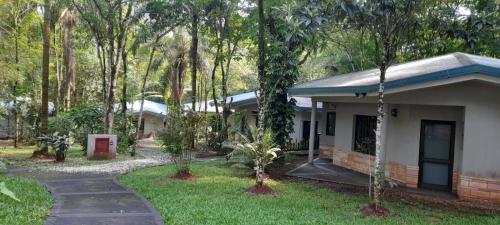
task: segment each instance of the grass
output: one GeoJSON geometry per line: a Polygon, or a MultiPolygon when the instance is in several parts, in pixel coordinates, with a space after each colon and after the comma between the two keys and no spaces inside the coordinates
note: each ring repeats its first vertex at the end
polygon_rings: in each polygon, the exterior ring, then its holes
{"type": "MultiPolygon", "coordinates": [[[[49,166],[54,164],[53,160],[34,160],[30,158],[33,152],[38,147],[34,146],[24,146],[19,148],[7,147],[0,147],[0,158],[6,161],[8,165],[16,167],[32,167],[49,166]]],[[[141,158],[140,156],[131,157],[129,154],[118,154],[116,158],[112,160],[105,160],[101,161],[95,160],[87,160],[83,153],[81,146],[71,146],[67,153],[66,159],[64,162],[64,166],[76,166],[93,165],[125,160],[141,158]]],[[[52,151],[50,147],[49,146],[49,151],[52,151]]]]}
{"type": "Polygon", "coordinates": [[[248,177],[248,171],[237,170],[230,167],[223,161],[193,163],[192,168],[193,174],[199,178],[195,181],[186,181],[174,180],[167,178],[175,173],[175,167],[171,165],[138,170],[129,174],[119,177],[119,181],[140,193],[152,202],[160,212],[166,224],[434,224],[500,224],[500,215],[484,215],[429,209],[417,204],[405,202],[390,202],[383,205],[391,210],[391,216],[384,218],[364,217],[358,210],[368,204],[368,199],[364,196],[357,196],[341,194],[305,183],[289,181],[269,181],[268,184],[278,193],[275,197],[265,196],[258,197],[247,194],[245,190],[254,184],[253,180],[248,177]]]}
{"type": "Polygon", "coordinates": [[[0,195],[0,225],[35,225],[42,224],[46,218],[53,203],[53,199],[47,190],[37,182],[32,180],[4,175],[0,174],[0,182],[5,182],[7,187],[16,194],[16,195],[20,200],[20,202],[15,201],[3,195],[0,195]]]}

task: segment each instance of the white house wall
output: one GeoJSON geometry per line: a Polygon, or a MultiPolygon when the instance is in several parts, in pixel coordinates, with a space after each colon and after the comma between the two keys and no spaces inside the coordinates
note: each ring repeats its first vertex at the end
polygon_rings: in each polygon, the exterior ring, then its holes
{"type": "MultiPolygon", "coordinates": [[[[479,81],[470,81],[457,84],[430,88],[402,93],[386,95],[385,102],[389,104],[390,108],[398,108],[398,118],[387,116],[388,121],[387,160],[394,160],[407,165],[418,165],[420,125],[422,119],[456,121],[455,158],[454,169],[461,171],[462,175],[495,178],[500,178],[500,87],[479,81]]],[[[376,97],[367,97],[363,99],[359,99],[352,97],[324,97],[322,101],[334,102],[337,108],[335,148],[352,151],[354,114],[376,115],[376,97]]]]}
{"type": "MultiPolygon", "coordinates": [[[[289,134],[293,141],[301,141],[303,136],[302,132],[303,130],[303,121],[310,121],[311,112],[295,112],[293,120],[294,123],[293,128],[293,133],[289,134]]],[[[236,108],[236,111],[242,111],[246,113],[247,117],[247,122],[251,127],[255,127],[256,123],[256,116],[255,112],[259,111],[256,104],[251,104],[253,105],[248,105],[240,108],[236,108]]],[[[325,129],[322,118],[325,118],[321,113],[317,113],[317,120],[319,125],[318,132],[324,134],[325,129]]],[[[320,140],[322,139],[324,135],[320,135],[320,140]]]]}
{"type": "Polygon", "coordinates": [[[388,100],[392,102],[401,102],[409,100],[417,104],[448,105],[456,105],[465,106],[464,123],[464,131],[462,173],[468,176],[474,176],[496,178],[500,178],[500,91],[500,87],[481,82],[465,82],[460,84],[433,88],[394,95],[389,95],[388,100]]]}
{"type": "Polygon", "coordinates": [[[144,114],[144,136],[148,136],[153,133],[155,134],[162,129],[163,129],[163,118],[157,117],[159,116],[155,116],[148,114],[144,114]]]}

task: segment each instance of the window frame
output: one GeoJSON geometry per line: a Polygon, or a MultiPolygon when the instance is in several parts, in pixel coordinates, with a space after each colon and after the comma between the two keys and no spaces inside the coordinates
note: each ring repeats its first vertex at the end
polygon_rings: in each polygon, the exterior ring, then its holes
{"type": "Polygon", "coordinates": [[[336,124],[336,112],[332,111],[334,112],[327,112],[326,115],[326,130],[325,135],[328,136],[335,136],[336,124]],[[333,125],[332,129],[334,130],[330,130],[330,126],[332,121],[330,119],[330,115],[332,115],[333,113],[333,125]]]}
{"type": "MultiPolygon", "coordinates": [[[[375,152],[376,148],[375,145],[376,140],[375,133],[372,134],[371,137],[358,137],[358,136],[361,131],[358,131],[359,126],[358,128],[359,123],[362,118],[360,117],[364,117],[365,121],[371,122],[374,124],[371,124],[372,129],[376,129],[377,123],[377,118],[376,116],[368,115],[362,115],[356,114],[358,115],[354,115],[353,128],[353,145],[352,150],[359,153],[369,155],[375,156],[375,152]],[[360,138],[366,139],[370,139],[368,145],[369,145],[367,150],[366,151],[359,148],[357,143],[360,138]]],[[[364,128],[366,130],[370,130],[370,127],[364,128]]],[[[370,126],[370,123],[366,125],[370,126]]]]}

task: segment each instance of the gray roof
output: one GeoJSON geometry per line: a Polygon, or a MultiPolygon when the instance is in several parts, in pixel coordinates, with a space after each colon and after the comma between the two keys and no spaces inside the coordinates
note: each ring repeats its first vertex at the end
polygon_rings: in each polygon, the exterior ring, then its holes
{"type": "MultiPolygon", "coordinates": [[[[252,91],[253,92],[248,92],[230,96],[227,97],[227,102],[232,102],[231,106],[238,107],[255,104],[257,103],[256,93],[252,91]]],[[[307,111],[311,109],[312,105],[311,98],[305,97],[293,97],[296,101],[296,110],[299,111],[307,111]]],[[[317,108],[322,108],[322,103],[318,102],[317,108]]],[[[291,98],[290,96],[289,99],[291,98]]]]}
{"type": "MultiPolygon", "coordinates": [[[[195,107],[195,111],[200,112],[205,112],[205,101],[200,101],[202,102],[196,102],[195,107]]],[[[208,101],[206,105],[207,105],[206,112],[211,112],[209,113],[216,112],[216,108],[213,103],[213,101],[208,101]]],[[[192,106],[192,103],[185,103],[184,106],[184,110],[190,111],[192,106]]],[[[219,112],[222,112],[222,108],[220,105],[218,108],[219,112]]]]}
{"type": "MultiPolygon", "coordinates": [[[[440,80],[477,73],[500,77],[500,59],[493,58],[462,53],[457,52],[441,56],[418,60],[392,66],[387,70],[386,77],[386,89],[394,88],[440,80]]],[[[380,72],[378,68],[363,71],[350,73],[307,82],[297,85],[288,92],[293,95],[310,96],[319,94],[340,93],[370,93],[378,91],[378,85],[380,72]]]]}
{"type": "MultiPolygon", "coordinates": [[[[144,100],[143,112],[152,114],[160,116],[164,116],[167,115],[167,105],[160,103],[147,100],[144,100]]],[[[135,114],[139,113],[141,104],[141,100],[137,100],[132,103],[127,103],[127,107],[131,112],[135,114]]]]}
{"type": "MultiPolygon", "coordinates": [[[[0,100],[0,107],[4,108],[5,109],[12,110],[14,107],[14,102],[11,100],[0,100]]],[[[17,103],[18,104],[31,104],[32,101],[30,97],[16,97],[17,103]]],[[[52,115],[54,112],[54,103],[52,102],[48,102],[48,111],[49,115],[52,115]]],[[[24,115],[28,113],[26,110],[20,109],[22,110],[22,114],[24,115]]]]}

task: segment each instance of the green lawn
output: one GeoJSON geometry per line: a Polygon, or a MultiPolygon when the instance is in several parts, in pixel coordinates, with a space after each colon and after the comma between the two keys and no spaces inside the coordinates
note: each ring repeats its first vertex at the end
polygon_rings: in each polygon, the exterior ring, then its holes
{"type": "Polygon", "coordinates": [[[35,181],[22,178],[9,176],[0,174],[0,182],[5,182],[6,186],[12,191],[13,191],[20,200],[20,202],[15,201],[5,196],[0,194],[0,225],[41,225],[46,218],[53,203],[53,200],[50,194],[45,188],[35,181]]]}
{"type": "MultiPolygon", "coordinates": [[[[19,148],[7,147],[0,147],[0,158],[6,161],[10,166],[19,167],[29,167],[34,168],[41,166],[49,166],[54,164],[53,160],[34,160],[30,158],[34,150],[36,150],[36,146],[24,146],[19,148]]],[[[128,154],[118,154],[116,159],[99,161],[100,160],[87,160],[83,153],[81,146],[71,146],[67,153],[67,157],[63,165],[68,166],[93,165],[125,160],[141,158],[141,156],[132,157],[128,154]]],[[[51,147],[48,151],[52,151],[51,147]]]]}
{"type": "Polygon", "coordinates": [[[433,224],[500,224],[500,215],[481,215],[457,212],[428,209],[420,205],[411,204],[407,202],[391,202],[384,205],[391,210],[391,216],[384,218],[377,218],[365,217],[358,210],[367,205],[367,197],[341,194],[304,183],[288,181],[272,181],[267,183],[279,194],[274,197],[255,197],[246,193],[245,189],[253,185],[253,180],[248,177],[248,172],[231,168],[223,161],[194,163],[192,167],[193,174],[199,178],[195,181],[185,181],[173,180],[168,177],[174,174],[174,167],[170,165],[155,168],[141,169],[126,175],[119,177],[120,182],[132,188],[150,200],[160,212],[166,224],[433,224]]]}

